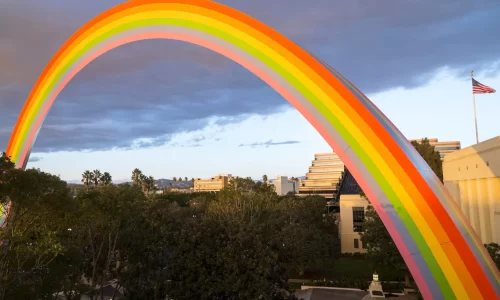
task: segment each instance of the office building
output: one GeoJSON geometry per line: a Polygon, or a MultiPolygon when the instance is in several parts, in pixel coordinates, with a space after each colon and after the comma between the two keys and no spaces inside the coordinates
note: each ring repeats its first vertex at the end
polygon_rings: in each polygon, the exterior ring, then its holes
{"type": "Polygon", "coordinates": [[[209,179],[201,179],[199,178],[194,181],[193,191],[196,192],[217,192],[227,187],[230,182],[239,177],[234,177],[230,174],[225,174],[221,175],[218,175],[209,179]]]}
{"type": "MultiPolygon", "coordinates": [[[[435,150],[439,152],[442,160],[443,160],[445,156],[456,151],[461,149],[461,143],[458,141],[451,141],[439,142],[437,138],[429,138],[428,140],[430,145],[435,147],[435,150]]],[[[421,139],[417,139],[415,140],[409,140],[411,141],[415,141],[419,143],[423,140],[421,139]]]]}
{"type": "Polygon", "coordinates": [[[443,170],[444,184],[462,210],[464,214],[469,220],[473,228],[484,244],[493,243],[491,242],[500,244],[500,137],[494,138],[446,155],[443,164],[443,170]]]}
{"type": "Polygon", "coordinates": [[[298,192],[298,188],[301,182],[301,180],[297,178],[298,179],[291,179],[286,176],[277,176],[277,178],[271,182],[268,184],[270,184],[274,185],[276,193],[281,196],[283,196],[291,192],[295,194],[298,192]]]}
{"type": "Polygon", "coordinates": [[[344,164],[337,155],[336,153],[333,152],[329,153],[324,153],[316,154],[311,166],[310,165],[309,170],[305,177],[301,182],[297,196],[319,195],[324,197],[328,200],[334,200],[337,193],[337,186],[342,176],[344,169],[344,164]]]}
{"type": "Polygon", "coordinates": [[[363,225],[365,217],[365,211],[369,204],[368,200],[361,196],[362,190],[350,172],[346,168],[339,190],[339,202],[340,208],[339,223],[339,233],[342,253],[365,253],[366,250],[362,242],[360,233],[364,231],[363,225]]]}

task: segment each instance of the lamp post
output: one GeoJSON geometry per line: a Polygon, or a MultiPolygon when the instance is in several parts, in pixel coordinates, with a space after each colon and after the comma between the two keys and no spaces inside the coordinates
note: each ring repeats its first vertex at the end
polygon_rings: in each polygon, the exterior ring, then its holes
{"type": "Polygon", "coordinates": [[[381,283],[379,280],[379,276],[376,271],[373,274],[373,279],[369,287],[369,291],[371,298],[385,298],[385,295],[383,291],[381,283]]]}

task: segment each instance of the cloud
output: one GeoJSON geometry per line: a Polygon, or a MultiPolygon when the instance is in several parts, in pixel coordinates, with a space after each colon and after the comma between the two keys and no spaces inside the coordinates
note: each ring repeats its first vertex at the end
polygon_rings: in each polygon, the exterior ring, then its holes
{"type": "Polygon", "coordinates": [[[30,157],[29,162],[32,163],[41,161],[41,160],[44,158],[40,157],[34,156],[36,157],[30,157]]]}
{"type": "MultiPolygon", "coordinates": [[[[145,148],[168,144],[174,135],[184,132],[191,132],[213,125],[232,125],[255,115],[271,115],[291,108],[278,94],[246,70],[225,58],[202,48],[173,41],[154,40],[133,43],[114,50],[97,59],[81,72],[63,91],[52,108],[41,130],[33,151],[38,152],[126,149],[145,148]]],[[[419,1],[385,1],[341,0],[292,1],[284,0],[226,0],[221,3],[240,9],[276,29],[330,64],[366,93],[374,93],[398,87],[410,88],[425,84],[439,68],[446,67],[457,70],[456,75],[468,78],[465,71],[474,68],[479,76],[482,70],[492,73],[500,72],[500,65],[492,63],[500,59],[500,40],[491,38],[491,32],[500,31],[500,5],[497,0],[484,0],[473,3],[465,0],[419,1]]],[[[121,0],[92,0],[80,2],[57,0],[24,0],[20,1],[0,1],[0,148],[5,148],[19,112],[35,81],[51,57],[71,34],[100,12],[122,2],[121,0]]]]}
{"type": "Polygon", "coordinates": [[[257,142],[249,144],[241,144],[237,147],[249,147],[253,148],[258,147],[265,147],[267,148],[271,146],[285,145],[296,144],[300,143],[300,141],[290,141],[274,142],[271,140],[270,140],[266,142],[257,142]]]}

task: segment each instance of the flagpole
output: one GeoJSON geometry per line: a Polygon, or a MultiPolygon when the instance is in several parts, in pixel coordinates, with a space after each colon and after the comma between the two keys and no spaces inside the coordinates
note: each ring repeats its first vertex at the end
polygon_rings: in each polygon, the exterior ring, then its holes
{"type": "MultiPolygon", "coordinates": [[[[476,144],[478,144],[479,143],[478,132],[477,118],[476,109],[476,101],[474,92],[472,92],[473,99],[474,111],[474,116],[475,128],[476,140],[476,144]]],[[[470,71],[471,75],[471,79],[473,79],[473,70],[470,71]]]]}

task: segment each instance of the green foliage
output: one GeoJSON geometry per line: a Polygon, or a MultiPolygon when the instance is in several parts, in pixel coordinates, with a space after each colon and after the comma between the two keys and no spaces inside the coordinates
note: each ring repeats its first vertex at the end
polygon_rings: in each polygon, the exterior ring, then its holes
{"type": "Polygon", "coordinates": [[[301,272],[308,268],[318,266],[338,253],[338,231],[333,218],[325,216],[325,200],[317,197],[297,198],[292,195],[280,198],[274,191],[273,186],[246,179],[237,179],[220,193],[170,193],[148,197],[148,181],[155,181],[137,169],[132,173],[133,185],[111,185],[111,175],[97,170],[85,172],[82,180],[86,186],[73,197],[67,184],[55,176],[35,170],[16,170],[6,157],[0,163],[0,198],[3,202],[12,199],[11,215],[6,227],[0,230],[1,249],[0,256],[0,299],[53,299],[55,293],[64,294],[67,299],[79,299],[83,293],[95,300],[103,294],[102,286],[112,279],[123,289],[126,299],[163,299],[167,296],[180,299],[294,299],[287,282],[288,274],[293,270],[301,272]]]}
{"type": "Polygon", "coordinates": [[[495,243],[489,243],[491,244],[486,244],[484,245],[486,249],[493,261],[496,265],[499,270],[500,270],[500,245],[495,243]]]}
{"type": "Polygon", "coordinates": [[[420,143],[413,141],[411,143],[413,146],[423,158],[441,181],[443,181],[443,176],[442,161],[439,152],[435,150],[435,147],[430,144],[427,138],[423,138],[420,143]]]}

